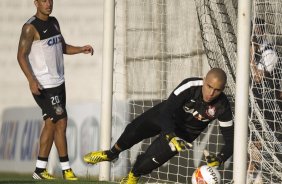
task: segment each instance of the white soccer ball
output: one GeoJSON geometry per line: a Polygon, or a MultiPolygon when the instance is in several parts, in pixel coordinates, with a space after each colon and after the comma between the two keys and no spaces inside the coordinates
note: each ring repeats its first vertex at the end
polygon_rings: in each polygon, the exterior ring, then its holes
{"type": "Polygon", "coordinates": [[[203,165],[195,170],[192,177],[192,184],[220,184],[220,174],[218,170],[216,168],[205,165],[203,165]]]}

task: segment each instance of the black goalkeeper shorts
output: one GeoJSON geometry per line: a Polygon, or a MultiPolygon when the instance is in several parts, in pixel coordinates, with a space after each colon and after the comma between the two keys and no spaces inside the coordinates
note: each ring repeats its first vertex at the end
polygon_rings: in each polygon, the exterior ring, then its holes
{"type": "Polygon", "coordinates": [[[66,104],[66,100],[65,83],[64,83],[57,87],[40,90],[41,95],[37,95],[33,94],[34,99],[41,109],[43,118],[45,120],[49,118],[55,123],[59,120],[64,118],[67,117],[66,104]]]}

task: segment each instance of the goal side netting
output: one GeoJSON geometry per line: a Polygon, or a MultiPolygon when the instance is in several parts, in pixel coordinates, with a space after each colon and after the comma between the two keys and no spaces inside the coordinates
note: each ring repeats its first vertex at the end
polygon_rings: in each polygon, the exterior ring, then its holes
{"type": "Polygon", "coordinates": [[[282,2],[277,0],[266,1],[256,0],[253,4],[252,30],[251,35],[252,44],[251,45],[255,50],[251,56],[254,62],[258,66],[264,65],[263,69],[264,73],[257,74],[253,68],[250,74],[250,105],[249,128],[250,130],[248,152],[249,150],[248,177],[249,182],[257,181],[261,183],[282,183],[282,123],[282,112],[281,93],[282,87],[281,83],[282,77],[281,53],[282,37],[282,31],[281,27],[282,19],[282,2]],[[259,81],[257,77],[261,78],[259,81]]]}

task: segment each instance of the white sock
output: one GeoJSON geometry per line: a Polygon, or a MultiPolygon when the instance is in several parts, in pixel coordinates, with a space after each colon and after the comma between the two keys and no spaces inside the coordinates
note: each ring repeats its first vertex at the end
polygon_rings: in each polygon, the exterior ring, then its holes
{"type": "Polygon", "coordinates": [[[47,167],[47,161],[37,160],[36,165],[37,168],[39,168],[43,169],[47,167]]]}
{"type": "Polygon", "coordinates": [[[65,162],[60,162],[60,163],[62,170],[66,170],[71,168],[69,162],[69,161],[65,162]]]}

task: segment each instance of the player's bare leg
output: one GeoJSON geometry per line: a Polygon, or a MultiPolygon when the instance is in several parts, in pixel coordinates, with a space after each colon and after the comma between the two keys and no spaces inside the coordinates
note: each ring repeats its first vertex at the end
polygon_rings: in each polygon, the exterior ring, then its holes
{"type": "Polygon", "coordinates": [[[49,180],[51,179],[55,179],[51,174],[50,175],[46,169],[46,167],[48,162],[48,158],[54,139],[54,135],[55,125],[49,118],[45,120],[45,122],[40,138],[40,145],[38,159],[36,164],[36,168],[34,173],[33,174],[33,178],[36,179],[45,179],[49,180]]]}
{"type": "Polygon", "coordinates": [[[49,118],[45,120],[45,124],[40,137],[40,143],[39,156],[42,157],[48,157],[54,140],[54,135],[55,125],[49,118]]]}
{"type": "Polygon", "coordinates": [[[65,118],[58,120],[55,124],[54,136],[54,140],[58,153],[59,157],[62,157],[68,155],[67,146],[66,132],[67,122],[67,118],[65,118]]]}
{"type": "Polygon", "coordinates": [[[62,119],[61,119],[56,122],[55,125],[54,139],[55,145],[57,149],[61,165],[63,174],[63,178],[67,180],[76,180],[78,179],[73,172],[70,166],[69,162],[67,146],[66,130],[67,126],[67,117],[62,119]]]}

